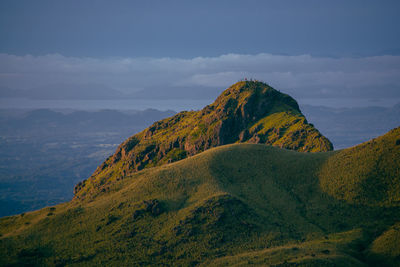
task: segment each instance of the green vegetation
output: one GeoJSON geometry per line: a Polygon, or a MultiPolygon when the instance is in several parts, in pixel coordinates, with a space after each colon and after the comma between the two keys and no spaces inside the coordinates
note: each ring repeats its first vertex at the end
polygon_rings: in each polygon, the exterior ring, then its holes
{"type": "Polygon", "coordinates": [[[397,223],[391,227],[381,235],[373,241],[370,247],[369,253],[369,257],[377,263],[384,261],[390,262],[391,265],[395,266],[397,261],[397,266],[400,259],[400,247],[399,243],[400,237],[400,223],[397,223]]]}
{"type": "Polygon", "coordinates": [[[283,246],[274,247],[256,251],[243,253],[237,255],[218,258],[210,261],[206,261],[202,266],[247,266],[251,265],[272,266],[278,265],[291,266],[365,266],[365,263],[353,256],[359,253],[354,245],[352,247],[352,241],[362,239],[362,234],[360,230],[353,230],[351,231],[329,235],[320,240],[316,240],[299,243],[294,243],[283,246]]]}
{"type": "MultiPolygon", "coordinates": [[[[400,209],[396,188],[399,184],[399,167],[397,163],[400,146],[400,127],[386,135],[350,149],[334,152],[305,153],[258,144],[234,144],[217,147],[176,162],[127,174],[121,179],[110,171],[112,183],[105,183],[85,198],[76,198],[71,202],[20,215],[0,219],[0,266],[40,265],[57,266],[133,266],[145,265],[160,266],[166,265],[183,266],[245,266],[249,265],[306,266],[354,266],[381,265],[398,266],[400,209]],[[382,173],[386,176],[376,176],[373,182],[377,189],[373,190],[364,182],[373,180],[373,175],[382,173]],[[335,186],[339,186],[343,193],[339,194],[335,186]],[[363,168],[372,164],[373,168],[363,168]]],[[[181,150],[171,153],[179,157],[181,150]]]]}
{"type": "Polygon", "coordinates": [[[99,190],[104,190],[117,180],[140,170],[173,162],[199,153],[216,146],[235,143],[261,143],[303,152],[316,152],[333,150],[333,146],[328,139],[321,135],[305,118],[301,113],[297,102],[291,97],[276,90],[264,83],[256,81],[242,81],[233,85],[222,93],[213,103],[198,111],[182,112],[174,116],[157,122],[143,131],[131,137],[119,146],[116,152],[102,164],[88,180],[78,184],[75,188],[75,197],[81,199],[89,197],[99,190]]]}
{"type": "Polygon", "coordinates": [[[367,205],[394,206],[400,206],[400,128],[396,128],[385,135],[362,144],[358,146],[340,151],[330,158],[321,170],[321,185],[324,190],[336,198],[345,200],[352,203],[367,205]]]}

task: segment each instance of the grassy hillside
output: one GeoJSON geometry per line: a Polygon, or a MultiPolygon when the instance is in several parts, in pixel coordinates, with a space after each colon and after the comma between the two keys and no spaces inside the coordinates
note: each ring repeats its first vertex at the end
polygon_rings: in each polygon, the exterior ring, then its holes
{"type": "Polygon", "coordinates": [[[352,148],[342,150],[334,154],[324,165],[321,171],[321,187],[331,195],[338,199],[342,199],[352,203],[367,205],[394,206],[400,206],[400,127],[392,130],[382,137],[377,138],[352,148]]]}
{"type": "Polygon", "coordinates": [[[126,176],[142,169],[171,163],[199,153],[216,146],[235,143],[261,143],[303,152],[315,152],[332,150],[333,146],[328,139],[321,135],[306,119],[302,114],[296,101],[291,97],[278,91],[264,83],[256,81],[243,81],[235,84],[224,91],[213,103],[198,111],[182,112],[172,117],[156,122],[151,126],[139,133],[129,138],[119,146],[114,155],[110,156],[94,173],[90,178],[78,184],[74,191],[76,198],[85,198],[97,191],[106,190],[107,185],[126,176]]]}
{"type": "Polygon", "coordinates": [[[357,188],[352,180],[346,176],[338,178],[330,175],[331,183],[327,181],[327,171],[341,173],[340,168],[351,168],[343,159],[350,159],[352,166],[361,166],[352,170],[353,176],[361,180],[372,179],[371,169],[365,171],[362,166],[374,163],[378,172],[384,171],[396,175],[377,177],[386,185],[396,186],[399,165],[379,164],[382,158],[396,158],[400,145],[396,140],[400,139],[400,127],[371,143],[338,152],[304,153],[257,144],[236,144],[217,147],[175,163],[142,170],[106,186],[87,198],[24,214],[0,219],[0,266],[38,265],[73,266],[101,265],[112,266],[164,265],[187,266],[203,265],[220,266],[272,265],[283,266],[363,266],[376,263],[396,266],[399,257],[397,240],[400,209],[398,202],[378,197],[360,182],[357,188]],[[341,181],[341,189],[351,192],[356,189],[361,201],[343,197],[331,189],[336,182],[335,178],[341,181]],[[386,147],[379,158],[359,157],[360,149],[366,156],[371,154],[385,143],[386,147]]]}

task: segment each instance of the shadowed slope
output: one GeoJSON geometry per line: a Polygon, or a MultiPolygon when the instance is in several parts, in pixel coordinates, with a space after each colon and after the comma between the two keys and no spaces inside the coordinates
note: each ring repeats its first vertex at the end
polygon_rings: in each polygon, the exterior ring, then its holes
{"type": "Polygon", "coordinates": [[[243,81],[233,85],[222,93],[215,102],[198,111],[182,112],[172,117],[157,122],[143,131],[131,137],[119,146],[115,153],[102,164],[89,179],[78,184],[75,188],[76,197],[83,198],[89,191],[108,190],[102,185],[121,179],[127,175],[141,169],[170,163],[199,153],[212,147],[239,142],[254,143],[261,143],[304,152],[328,151],[333,149],[332,144],[311,125],[300,112],[297,102],[291,97],[276,90],[264,83],[255,81],[243,81]]]}
{"type": "MultiPolygon", "coordinates": [[[[286,264],[310,266],[346,264],[350,266],[361,266],[381,255],[396,255],[398,245],[389,239],[390,250],[382,251],[386,233],[394,225],[400,221],[400,208],[394,203],[388,203],[384,206],[358,204],[348,200],[344,201],[326,193],[322,181],[321,171],[343,152],[303,153],[264,145],[246,144],[236,144],[214,148],[178,162],[137,172],[109,185],[107,190],[94,192],[90,199],[79,200],[19,216],[7,217],[0,220],[1,239],[0,244],[0,265],[29,263],[35,265],[116,265],[123,266],[152,265],[156,266],[165,265],[184,266],[200,264],[222,266],[230,266],[234,263],[245,265],[286,264]]],[[[397,144],[389,142],[393,132],[379,139],[394,148],[397,144]]],[[[384,154],[388,157],[396,155],[393,149],[387,149],[384,154]]],[[[361,166],[364,159],[359,158],[354,161],[361,166]]],[[[343,185],[344,189],[353,187],[351,182],[343,185]]],[[[364,199],[374,201],[374,196],[366,195],[364,199]]],[[[357,155],[349,152],[350,157],[357,155]]],[[[399,132],[393,134],[399,138],[399,132]]]]}

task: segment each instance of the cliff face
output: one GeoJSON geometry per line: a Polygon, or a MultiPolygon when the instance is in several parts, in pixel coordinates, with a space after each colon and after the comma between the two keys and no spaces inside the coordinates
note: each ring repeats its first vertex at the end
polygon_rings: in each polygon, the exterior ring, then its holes
{"type": "Polygon", "coordinates": [[[94,173],[89,179],[80,183],[75,187],[74,192],[77,198],[84,197],[87,191],[99,189],[107,191],[107,184],[147,167],[157,166],[176,161],[201,152],[212,147],[239,142],[254,143],[262,143],[303,152],[315,152],[332,150],[333,146],[328,139],[321,135],[303,116],[296,101],[291,97],[276,90],[264,83],[256,81],[242,81],[233,85],[222,93],[215,102],[198,111],[187,111],[181,112],[172,117],[156,122],[151,126],[143,131],[129,138],[118,147],[114,155],[108,158],[94,173]]]}

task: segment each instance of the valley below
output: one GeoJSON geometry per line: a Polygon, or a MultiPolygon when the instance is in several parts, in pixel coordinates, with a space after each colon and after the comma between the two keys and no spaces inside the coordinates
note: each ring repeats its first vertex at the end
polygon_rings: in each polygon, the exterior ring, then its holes
{"type": "Polygon", "coordinates": [[[99,111],[95,112],[79,111],[71,111],[65,113],[44,109],[40,110],[3,110],[0,115],[0,216],[5,216],[33,210],[67,201],[72,198],[74,185],[89,176],[104,159],[114,152],[119,143],[134,133],[143,129],[151,122],[174,113],[173,111],[163,112],[154,110],[125,112],[111,111],[99,111]]]}

